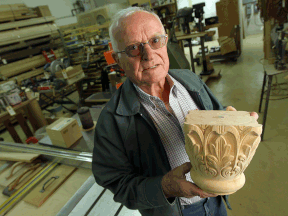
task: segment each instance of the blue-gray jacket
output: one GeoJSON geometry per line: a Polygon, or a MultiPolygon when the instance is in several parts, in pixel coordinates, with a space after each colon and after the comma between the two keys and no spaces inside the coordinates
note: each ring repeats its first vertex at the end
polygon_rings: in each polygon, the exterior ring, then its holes
{"type": "MultiPolygon", "coordinates": [[[[109,189],[114,195],[114,201],[121,203],[130,209],[138,209],[143,216],[180,216],[182,213],[179,198],[172,198],[166,199],[161,188],[161,180],[164,175],[171,170],[166,153],[156,128],[149,115],[139,101],[134,86],[128,78],[113,96],[102,111],[97,123],[95,131],[95,141],[93,155],[92,169],[96,182],[103,187],[109,189]]],[[[210,90],[201,79],[189,70],[169,70],[169,74],[178,81],[186,88],[197,105],[202,110],[222,110],[223,108],[219,101],[215,98],[210,90]]]]}

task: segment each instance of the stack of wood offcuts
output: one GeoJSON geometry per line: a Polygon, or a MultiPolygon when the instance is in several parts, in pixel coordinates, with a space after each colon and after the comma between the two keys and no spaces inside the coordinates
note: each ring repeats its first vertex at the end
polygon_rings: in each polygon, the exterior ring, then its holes
{"type": "Polygon", "coordinates": [[[30,8],[23,4],[13,4],[9,5],[0,5],[0,74],[1,82],[12,80],[19,84],[24,80],[34,77],[44,76],[44,72],[43,67],[47,62],[42,53],[43,49],[55,48],[54,53],[57,58],[64,57],[63,49],[59,48],[61,41],[59,37],[58,28],[54,22],[56,18],[52,16],[48,6],[40,6],[36,8],[30,8]]]}

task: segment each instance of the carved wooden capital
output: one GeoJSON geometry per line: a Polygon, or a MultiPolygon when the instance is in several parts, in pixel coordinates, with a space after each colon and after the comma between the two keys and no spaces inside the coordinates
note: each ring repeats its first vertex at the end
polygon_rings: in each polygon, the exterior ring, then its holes
{"type": "Polygon", "coordinates": [[[199,187],[205,191],[221,195],[234,193],[244,185],[245,181],[245,177],[243,173],[253,157],[261,139],[262,127],[248,112],[238,111],[190,111],[186,118],[184,125],[185,139],[185,147],[192,166],[190,173],[192,179],[199,187]]]}

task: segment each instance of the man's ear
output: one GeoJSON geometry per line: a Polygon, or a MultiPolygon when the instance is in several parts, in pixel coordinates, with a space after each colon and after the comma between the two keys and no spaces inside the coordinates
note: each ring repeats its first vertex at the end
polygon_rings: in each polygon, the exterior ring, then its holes
{"type": "Polygon", "coordinates": [[[120,63],[119,57],[117,53],[113,52],[112,55],[113,58],[117,64],[118,64],[121,68],[120,63]]]}

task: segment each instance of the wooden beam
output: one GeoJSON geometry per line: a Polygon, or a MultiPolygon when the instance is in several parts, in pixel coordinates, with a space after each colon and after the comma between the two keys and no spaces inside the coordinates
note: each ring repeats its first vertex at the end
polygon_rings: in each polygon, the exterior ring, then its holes
{"type": "Polygon", "coordinates": [[[36,38],[42,37],[46,36],[51,35],[56,32],[57,32],[58,27],[54,25],[50,24],[46,24],[42,25],[30,27],[29,27],[17,30],[12,30],[4,32],[0,34],[0,45],[6,45],[18,42],[36,38]]]}
{"type": "MultiPolygon", "coordinates": [[[[21,60],[16,62],[1,66],[0,69],[0,74],[5,78],[9,78],[15,76],[19,74],[33,69],[44,65],[47,63],[46,60],[42,54],[40,55],[34,56],[34,57],[21,60]]],[[[64,55],[62,51],[63,51],[61,48],[60,50],[56,50],[54,51],[57,58],[63,57],[64,55]]]]}
{"type": "Polygon", "coordinates": [[[31,46],[47,42],[54,39],[51,38],[53,37],[48,36],[47,37],[33,40],[25,42],[26,41],[23,41],[18,44],[5,47],[4,48],[0,48],[0,54],[3,53],[7,52],[11,52],[11,51],[23,48],[30,46],[31,46]]]}
{"type": "Polygon", "coordinates": [[[52,43],[45,43],[47,44],[42,44],[35,47],[27,48],[29,49],[24,49],[19,51],[11,52],[4,54],[0,55],[1,59],[5,59],[7,63],[10,63],[15,61],[18,60],[39,54],[42,54],[42,49],[44,48],[48,48],[48,47],[52,49],[55,48],[52,43]]]}
{"type": "Polygon", "coordinates": [[[12,22],[6,23],[1,24],[0,27],[0,31],[16,28],[29,26],[37,24],[46,23],[48,23],[54,21],[56,18],[52,16],[47,17],[35,18],[25,20],[12,22]]]}
{"type": "Polygon", "coordinates": [[[15,143],[22,143],[22,141],[16,131],[14,127],[10,121],[11,120],[7,119],[3,122],[6,128],[13,139],[15,143]]]}
{"type": "Polygon", "coordinates": [[[33,137],[33,134],[28,125],[26,121],[26,120],[21,113],[20,113],[16,115],[16,118],[18,122],[26,136],[26,138],[33,137]]]}

